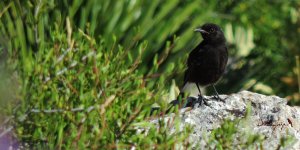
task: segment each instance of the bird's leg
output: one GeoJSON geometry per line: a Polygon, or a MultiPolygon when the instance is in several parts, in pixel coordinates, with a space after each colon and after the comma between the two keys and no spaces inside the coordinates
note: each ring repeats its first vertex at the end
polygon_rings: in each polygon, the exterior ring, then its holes
{"type": "Polygon", "coordinates": [[[199,107],[200,106],[202,105],[202,101],[204,105],[209,106],[208,102],[207,104],[207,99],[205,98],[204,97],[202,94],[198,83],[195,83],[198,89],[199,93],[197,101],[195,102],[194,102],[193,106],[195,103],[199,103],[199,107]]]}
{"type": "Polygon", "coordinates": [[[225,100],[220,98],[220,97],[214,85],[214,83],[212,86],[215,92],[215,96],[214,94],[213,98],[220,101],[225,102],[225,100]]]}

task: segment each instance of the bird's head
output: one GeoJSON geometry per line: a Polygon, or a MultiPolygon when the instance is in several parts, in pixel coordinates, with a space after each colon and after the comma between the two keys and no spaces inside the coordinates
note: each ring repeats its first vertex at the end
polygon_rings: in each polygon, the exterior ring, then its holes
{"type": "Polygon", "coordinates": [[[218,25],[211,23],[207,23],[203,25],[199,28],[197,28],[193,31],[198,32],[200,32],[204,40],[207,40],[213,42],[225,42],[225,39],[224,34],[222,30],[218,25]]]}

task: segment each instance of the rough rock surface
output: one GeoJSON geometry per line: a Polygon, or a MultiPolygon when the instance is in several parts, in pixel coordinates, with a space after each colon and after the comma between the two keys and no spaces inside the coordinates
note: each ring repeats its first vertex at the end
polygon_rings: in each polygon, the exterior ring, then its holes
{"type": "MultiPolygon", "coordinates": [[[[289,146],[284,149],[291,149],[300,150],[300,107],[292,107],[287,105],[287,101],[285,99],[275,96],[267,96],[246,91],[243,91],[238,93],[230,95],[221,95],[221,98],[226,98],[224,102],[226,103],[210,99],[208,102],[210,106],[201,105],[200,107],[196,107],[191,110],[185,109],[180,110],[181,126],[192,125],[194,130],[190,137],[194,143],[192,144],[200,146],[200,150],[209,147],[207,138],[210,134],[211,130],[218,128],[226,118],[232,120],[245,117],[247,107],[250,107],[250,114],[248,115],[246,123],[238,124],[239,130],[249,131],[254,134],[258,134],[263,135],[265,139],[262,145],[264,149],[277,149],[280,142],[280,138],[288,136],[293,137],[293,141],[290,146],[289,146]]],[[[173,118],[172,114],[164,119],[168,119],[166,120],[173,118]]]]}

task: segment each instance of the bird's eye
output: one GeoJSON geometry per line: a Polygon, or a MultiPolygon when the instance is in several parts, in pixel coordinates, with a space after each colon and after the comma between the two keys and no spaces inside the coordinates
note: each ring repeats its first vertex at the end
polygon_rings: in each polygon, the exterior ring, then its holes
{"type": "Polygon", "coordinates": [[[212,28],[211,27],[210,32],[214,32],[215,30],[216,29],[212,28]]]}

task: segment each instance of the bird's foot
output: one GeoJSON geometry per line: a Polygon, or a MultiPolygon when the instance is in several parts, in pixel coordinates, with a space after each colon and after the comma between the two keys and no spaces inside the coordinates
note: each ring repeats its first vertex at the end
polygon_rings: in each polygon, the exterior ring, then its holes
{"type": "Polygon", "coordinates": [[[225,99],[219,98],[221,97],[217,94],[218,95],[215,95],[211,98],[216,100],[219,101],[220,101],[225,103],[225,99]]]}
{"type": "Polygon", "coordinates": [[[208,101],[208,99],[201,95],[198,95],[199,106],[203,105],[202,104],[202,101],[204,105],[209,106],[210,106],[207,101],[208,101]]]}
{"type": "Polygon", "coordinates": [[[193,97],[189,97],[187,100],[187,102],[184,107],[190,107],[194,108],[198,103],[198,107],[201,106],[203,105],[201,104],[207,105],[205,106],[210,106],[207,101],[209,100],[201,95],[199,95],[198,98],[193,97]]]}

